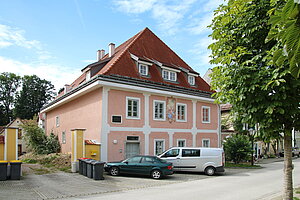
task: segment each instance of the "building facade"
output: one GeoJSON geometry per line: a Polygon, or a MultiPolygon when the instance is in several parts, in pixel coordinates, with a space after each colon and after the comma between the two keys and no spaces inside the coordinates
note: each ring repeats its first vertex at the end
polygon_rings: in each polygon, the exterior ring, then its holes
{"type": "Polygon", "coordinates": [[[41,112],[44,120],[43,125],[47,133],[53,132],[59,136],[63,152],[71,152],[71,129],[78,128],[86,129],[84,137],[89,140],[95,140],[101,143],[101,161],[112,161],[121,160],[136,154],[157,155],[171,147],[176,146],[203,147],[220,147],[220,108],[211,96],[215,91],[211,91],[209,85],[190,67],[152,32],[147,28],[116,48],[110,43],[108,55],[102,50],[98,51],[98,61],[89,65],[82,70],[82,75],[70,85],[66,85],[64,89],[54,101],[44,107],[41,112]]]}

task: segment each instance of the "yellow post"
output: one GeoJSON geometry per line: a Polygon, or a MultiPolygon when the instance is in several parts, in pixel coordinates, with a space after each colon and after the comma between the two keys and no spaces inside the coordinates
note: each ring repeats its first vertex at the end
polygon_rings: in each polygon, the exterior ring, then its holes
{"type": "Polygon", "coordinates": [[[18,160],[18,128],[6,127],[5,128],[5,136],[4,153],[4,160],[8,160],[6,161],[13,160],[18,160]]]}
{"type": "Polygon", "coordinates": [[[72,153],[71,157],[72,167],[72,172],[77,172],[79,167],[78,166],[78,159],[84,157],[85,153],[84,133],[84,131],[87,129],[73,129],[71,130],[72,136],[72,153]]]}

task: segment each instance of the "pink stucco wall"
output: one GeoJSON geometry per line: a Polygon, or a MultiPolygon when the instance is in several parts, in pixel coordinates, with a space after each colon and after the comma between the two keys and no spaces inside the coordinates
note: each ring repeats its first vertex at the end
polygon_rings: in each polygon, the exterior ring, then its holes
{"type": "Polygon", "coordinates": [[[217,129],[218,127],[218,108],[217,104],[208,103],[198,102],[197,103],[197,112],[196,123],[197,121],[196,127],[199,129],[217,129]],[[202,106],[206,106],[210,107],[210,123],[202,123],[202,106]]]}
{"type": "Polygon", "coordinates": [[[46,132],[48,135],[51,131],[58,135],[60,142],[62,141],[62,132],[65,131],[66,133],[66,144],[61,144],[62,152],[71,152],[71,129],[78,128],[82,128],[86,129],[84,139],[92,139],[100,142],[101,120],[102,111],[101,113],[102,97],[102,88],[95,90],[72,101],[65,104],[46,113],[46,132]],[[59,127],[56,127],[56,116],[59,116],[60,123],[59,127]]]}
{"type": "Polygon", "coordinates": [[[117,90],[113,90],[113,89],[108,92],[108,119],[107,119],[110,126],[119,127],[143,127],[144,123],[144,106],[145,108],[144,98],[143,94],[139,93],[125,91],[117,90]],[[140,114],[139,119],[127,119],[126,116],[126,97],[129,97],[140,98],[140,114]],[[122,117],[122,123],[120,124],[112,123],[111,121],[112,115],[121,115],[122,117]]]}
{"type": "Polygon", "coordinates": [[[108,134],[108,161],[119,161],[125,159],[126,146],[127,136],[139,136],[140,150],[140,154],[144,154],[145,151],[144,146],[145,148],[144,138],[144,134],[141,132],[137,132],[121,131],[123,132],[117,131],[113,131],[108,134]],[[113,143],[115,139],[117,143],[113,143]]]}
{"type": "Polygon", "coordinates": [[[154,155],[154,143],[155,139],[161,139],[165,141],[165,150],[169,149],[169,136],[167,132],[151,132],[149,138],[149,155],[154,155]]]}
{"type": "Polygon", "coordinates": [[[197,133],[196,138],[196,146],[198,147],[202,147],[202,139],[210,139],[210,147],[214,148],[218,147],[218,134],[216,133],[197,133]]]}
{"type": "Polygon", "coordinates": [[[186,141],[186,146],[188,147],[192,147],[193,143],[193,138],[192,133],[174,133],[173,138],[173,145],[174,147],[178,146],[177,144],[177,140],[180,139],[185,139],[186,141]]]}
{"type": "Polygon", "coordinates": [[[192,102],[191,100],[177,99],[176,98],[176,103],[182,103],[187,105],[187,118],[186,122],[182,122],[176,121],[176,120],[171,123],[169,122],[167,118],[166,119],[165,121],[161,121],[155,120],[153,118],[153,104],[154,100],[158,100],[165,101],[167,105],[167,97],[154,95],[151,95],[149,99],[149,116],[150,126],[153,128],[165,128],[184,129],[188,129],[192,128],[193,118],[193,107],[192,102]]]}

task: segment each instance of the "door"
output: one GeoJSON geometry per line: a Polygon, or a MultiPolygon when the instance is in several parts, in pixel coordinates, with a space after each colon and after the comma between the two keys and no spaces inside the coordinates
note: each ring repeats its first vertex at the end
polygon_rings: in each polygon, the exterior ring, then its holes
{"type": "Polygon", "coordinates": [[[180,159],[180,149],[171,149],[169,150],[159,157],[162,159],[172,163],[174,168],[174,171],[180,171],[179,165],[180,159]]]}
{"type": "Polygon", "coordinates": [[[133,157],[131,156],[139,155],[140,153],[140,148],[139,143],[135,143],[129,142],[131,143],[126,143],[126,152],[125,157],[128,158],[133,157]]]}
{"type": "Polygon", "coordinates": [[[181,171],[197,171],[197,166],[201,165],[200,149],[182,149],[181,157],[180,158],[178,163],[178,167],[179,167],[181,171]]]}

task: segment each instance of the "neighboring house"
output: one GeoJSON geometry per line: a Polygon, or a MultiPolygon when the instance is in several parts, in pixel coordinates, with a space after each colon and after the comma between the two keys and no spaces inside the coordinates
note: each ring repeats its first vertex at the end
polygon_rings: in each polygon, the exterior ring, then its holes
{"type": "Polygon", "coordinates": [[[220,105],[221,109],[221,139],[222,141],[233,134],[237,133],[236,132],[234,129],[233,121],[233,117],[230,113],[232,106],[231,104],[222,104],[220,105]]]}
{"type": "Polygon", "coordinates": [[[152,32],[146,28],[116,48],[114,44],[109,44],[109,53],[105,54],[104,50],[98,50],[98,61],[89,65],[82,69],[82,75],[69,85],[65,85],[64,89],[54,101],[42,108],[41,113],[44,118],[44,126],[47,133],[53,132],[58,135],[63,152],[71,152],[71,129],[80,128],[85,128],[84,140],[94,140],[101,143],[101,160],[106,161],[120,160],[136,154],[157,155],[173,146],[206,147],[220,147],[220,109],[211,96],[213,92],[205,81],[173,51],[152,32]]]}
{"type": "MultiPolygon", "coordinates": [[[[18,128],[18,154],[19,156],[26,152],[27,148],[26,150],[26,145],[25,141],[22,137],[24,136],[24,132],[22,130],[21,126],[24,122],[25,121],[19,118],[16,118],[16,119],[12,121],[7,125],[4,127],[18,128]]],[[[4,135],[4,129],[3,129],[1,130],[0,131],[0,135],[4,135]]]]}

